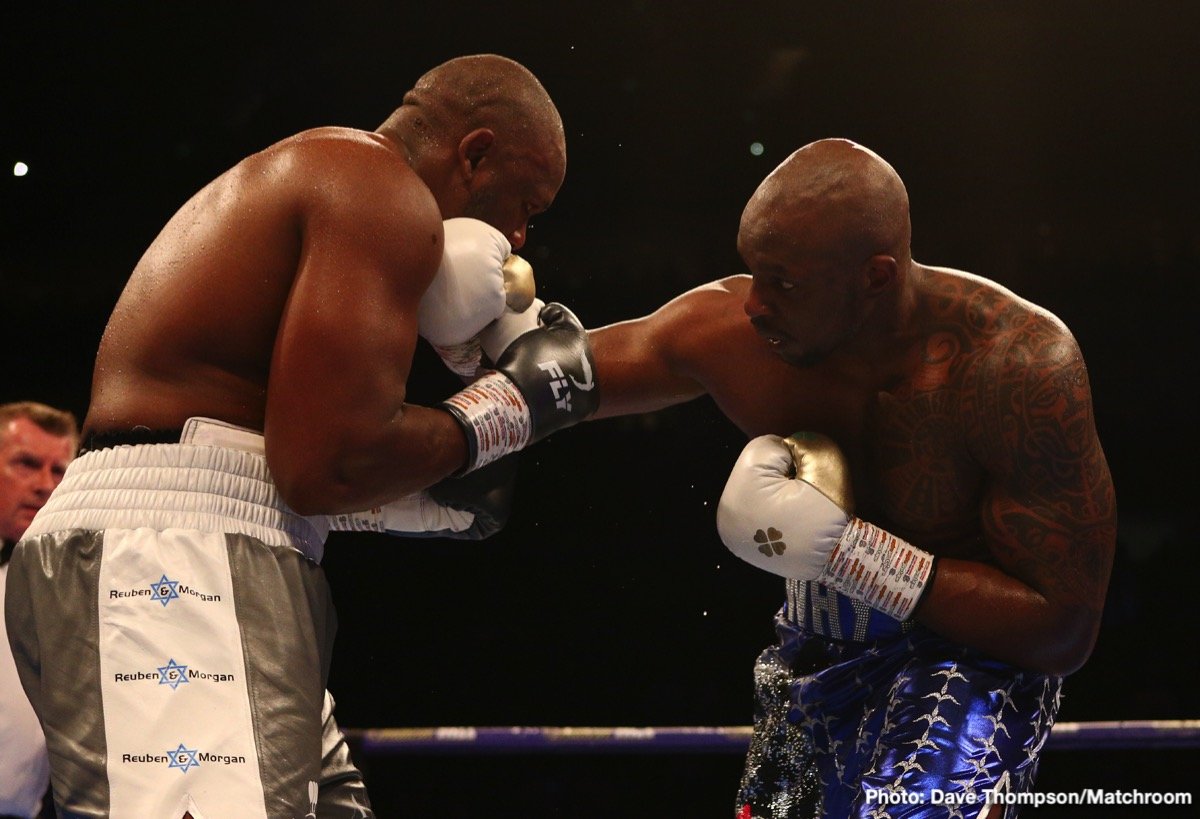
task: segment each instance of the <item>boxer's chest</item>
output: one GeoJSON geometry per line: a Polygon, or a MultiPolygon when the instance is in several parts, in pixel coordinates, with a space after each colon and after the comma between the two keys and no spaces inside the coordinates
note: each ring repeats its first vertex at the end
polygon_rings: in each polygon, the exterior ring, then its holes
{"type": "Polygon", "coordinates": [[[961,385],[948,373],[920,372],[882,391],[849,381],[825,378],[789,367],[769,367],[759,371],[752,381],[754,388],[714,396],[727,415],[750,436],[770,433],[784,435],[807,429],[830,435],[841,446],[850,464],[858,514],[940,553],[967,556],[977,554],[984,472],[970,455],[963,416],[961,385]]]}
{"type": "Polygon", "coordinates": [[[853,469],[861,475],[868,492],[858,507],[860,515],[884,523],[902,536],[923,541],[928,546],[943,545],[939,553],[948,554],[953,543],[963,550],[958,556],[968,556],[974,551],[968,544],[978,537],[985,474],[969,452],[964,433],[959,396],[951,389],[947,388],[913,394],[882,392],[863,399],[866,407],[861,428],[852,446],[861,448],[852,459],[853,469]]]}

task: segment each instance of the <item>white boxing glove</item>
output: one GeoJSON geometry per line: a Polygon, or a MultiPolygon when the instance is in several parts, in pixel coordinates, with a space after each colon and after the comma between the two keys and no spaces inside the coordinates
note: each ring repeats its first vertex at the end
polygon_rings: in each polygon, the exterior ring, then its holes
{"type": "Polygon", "coordinates": [[[329,528],[335,531],[368,531],[406,537],[481,540],[499,531],[506,523],[511,509],[517,465],[516,456],[501,459],[462,477],[448,478],[426,489],[366,511],[328,516],[329,528]]]}
{"type": "Polygon", "coordinates": [[[542,300],[535,297],[527,308],[521,312],[508,308],[501,316],[481,330],[477,337],[483,352],[491,363],[498,362],[502,353],[520,336],[539,327],[539,314],[545,305],[542,300]]]}
{"type": "Polygon", "coordinates": [[[812,433],[798,433],[786,439],[769,434],[751,440],[734,465],[717,509],[717,528],[724,544],[742,559],[769,572],[791,579],[817,581],[899,620],[908,619],[920,601],[923,591],[931,584],[935,566],[934,555],[917,548],[881,528],[853,516],[848,467],[841,452],[829,438],[812,433]]]}
{"type": "Polygon", "coordinates": [[[423,296],[418,309],[418,333],[434,347],[450,369],[466,378],[474,377],[480,365],[480,345],[477,337],[481,329],[513,309],[524,310],[533,296],[534,285],[532,271],[527,262],[511,253],[511,245],[501,232],[479,220],[464,217],[445,220],[444,225],[445,240],[443,258],[436,275],[423,296]]]}
{"type": "Polygon", "coordinates": [[[359,512],[335,514],[327,516],[330,529],[336,531],[376,532],[402,536],[431,537],[455,537],[471,529],[475,522],[475,517],[472,513],[439,504],[425,491],[419,491],[381,506],[359,512]]]}
{"type": "Polygon", "coordinates": [[[423,296],[418,309],[418,333],[436,347],[459,344],[474,337],[480,329],[501,315],[506,307],[503,268],[504,262],[511,252],[511,244],[501,232],[480,220],[464,217],[445,220],[443,224],[445,237],[443,257],[436,274],[423,296]]]}

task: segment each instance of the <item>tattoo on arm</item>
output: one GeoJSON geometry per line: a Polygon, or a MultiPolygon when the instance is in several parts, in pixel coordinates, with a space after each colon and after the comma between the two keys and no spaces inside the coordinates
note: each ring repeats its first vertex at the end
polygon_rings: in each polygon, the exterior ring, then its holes
{"type": "Polygon", "coordinates": [[[992,474],[994,483],[983,510],[983,528],[994,555],[1009,572],[1020,577],[1052,601],[1099,609],[1104,599],[1115,541],[1116,509],[1111,477],[1095,430],[1089,384],[1081,354],[1067,331],[1049,317],[1034,314],[1012,331],[1002,350],[994,350],[979,360],[968,399],[974,401],[979,426],[976,437],[983,462],[992,474]]]}

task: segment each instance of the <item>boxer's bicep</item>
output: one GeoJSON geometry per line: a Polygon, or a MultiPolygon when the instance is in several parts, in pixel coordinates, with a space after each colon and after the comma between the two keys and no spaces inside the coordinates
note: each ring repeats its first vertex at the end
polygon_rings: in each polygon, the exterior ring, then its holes
{"type": "Polygon", "coordinates": [[[1078,669],[1090,655],[1098,633],[1113,553],[1112,526],[1106,523],[1080,520],[1049,508],[1052,499],[1032,498],[1002,490],[993,492],[983,506],[984,535],[995,559],[1011,588],[996,582],[995,587],[1001,593],[984,597],[997,605],[990,605],[979,615],[991,619],[1006,632],[1005,642],[1011,643],[1011,656],[997,652],[998,656],[1021,665],[1057,674],[1068,674],[1078,669]]]}
{"type": "Polygon", "coordinates": [[[590,335],[601,393],[599,408],[593,418],[650,412],[706,395],[714,371],[729,353],[729,331],[734,322],[744,322],[740,297],[730,285],[739,276],[699,286],[678,296],[647,316],[614,324],[592,331],[590,335]]]}
{"type": "Polygon", "coordinates": [[[1045,600],[1053,628],[1074,635],[1084,656],[1094,638],[1104,600],[1115,547],[1115,502],[1110,474],[1094,426],[1090,393],[1085,366],[1072,339],[1055,336],[1040,349],[1034,341],[1028,353],[998,370],[990,387],[997,399],[991,406],[986,423],[993,444],[984,450],[991,482],[982,507],[982,528],[990,551],[1002,570],[1027,584],[1045,600]]]}
{"type": "Polygon", "coordinates": [[[394,206],[374,208],[356,207],[316,215],[308,226],[296,277],[277,332],[268,387],[266,425],[269,461],[281,486],[298,481],[328,485],[331,495],[337,495],[339,484],[354,480],[345,474],[349,467],[393,447],[385,443],[399,434],[406,395],[405,387],[416,343],[417,307],[442,255],[440,219],[394,206]]]}
{"type": "Polygon", "coordinates": [[[589,336],[596,365],[596,377],[601,389],[599,407],[593,418],[650,412],[695,398],[705,393],[701,384],[677,372],[670,344],[656,315],[611,325],[590,332],[589,336]]]}

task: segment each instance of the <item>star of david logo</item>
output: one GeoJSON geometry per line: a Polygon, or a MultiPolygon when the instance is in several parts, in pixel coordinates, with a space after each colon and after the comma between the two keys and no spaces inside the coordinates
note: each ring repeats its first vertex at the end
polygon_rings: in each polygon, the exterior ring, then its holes
{"type": "Polygon", "coordinates": [[[165,608],[170,601],[180,597],[176,588],[179,582],[168,579],[164,573],[160,579],[151,585],[152,594],[151,599],[161,602],[165,608]]]}
{"type": "Polygon", "coordinates": [[[198,749],[188,749],[181,743],[176,750],[169,750],[166,752],[170,761],[169,768],[180,768],[182,773],[186,773],[191,767],[199,766],[199,762],[196,757],[198,753],[198,749]]]}
{"type": "Polygon", "coordinates": [[[168,664],[157,668],[160,675],[159,685],[169,685],[174,691],[181,684],[187,684],[190,682],[187,678],[186,673],[189,666],[178,664],[173,658],[169,660],[168,664]]]}
{"type": "Polygon", "coordinates": [[[776,555],[781,555],[787,549],[786,544],[782,541],[783,533],[772,527],[768,527],[765,532],[761,529],[757,530],[753,537],[754,541],[759,544],[758,551],[769,557],[776,555]]]}

